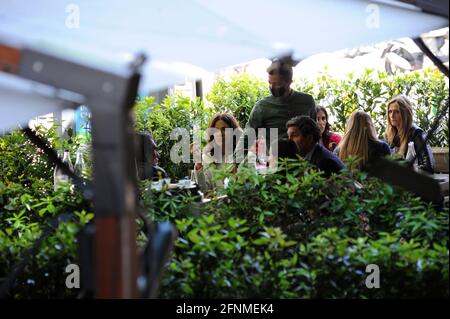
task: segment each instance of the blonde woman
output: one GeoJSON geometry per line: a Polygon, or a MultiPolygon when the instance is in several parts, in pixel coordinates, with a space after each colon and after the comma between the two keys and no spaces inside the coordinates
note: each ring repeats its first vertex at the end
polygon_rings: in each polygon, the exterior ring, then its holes
{"type": "Polygon", "coordinates": [[[398,154],[404,158],[409,158],[417,154],[417,164],[419,168],[432,174],[434,170],[434,159],[429,145],[425,143],[424,131],[413,123],[413,111],[411,103],[407,97],[403,95],[399,95],[390,100],[387,104],[387,123],[385,137],[393,150],[393,153],[398,154]],[[414,154],[408,154],[408,148],[410,152],[414,154]]]}
{"type": "Polygon", "coordinates": [[[358,168],[364,168],[368,163],[376,158],[390,155],[390,148],[387,143],[378,139],[371,117],[366,112],[360,111],[354,111],[351,115],[347,123],[345,133],[342,140],[339,145],[335,150],[335,153],[339,156],[341,160],[344,160],[350,156],[356,157],[359,159],[357,163],[358,168]]]}

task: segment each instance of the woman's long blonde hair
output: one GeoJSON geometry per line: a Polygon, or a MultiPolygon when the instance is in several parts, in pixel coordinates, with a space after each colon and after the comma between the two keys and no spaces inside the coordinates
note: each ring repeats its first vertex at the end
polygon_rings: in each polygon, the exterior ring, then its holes
{"type": "Polygon", "coordinates": [[[386,139],[390,145],[399,146],[399,153],[404,156],[407,152],[409,136],[409,132],[413,122],[413,111],[411,103],[407,97],[403,95],[398,95],[390,100],[387,104],[386,114],[387,122],[385,136],[386,139]],[[401,127],[399,128],[392,125],[389,116],[389,108],[391,104],[396,103],[398,104],[401,117],[402,121],[401,127]]]}
{"type": "Polygon", "coordinates": [[[358,165],[360,167],[364,166],[367,162],[369,157],[369,140],[378,141],[377,135],[370,115],[362,111],[354,111],[351,115],[348,121],[347,121],[345,133],[339,145],[339,156],[343,161],[350,156],[353,156],[359,158],[358,165]]]}

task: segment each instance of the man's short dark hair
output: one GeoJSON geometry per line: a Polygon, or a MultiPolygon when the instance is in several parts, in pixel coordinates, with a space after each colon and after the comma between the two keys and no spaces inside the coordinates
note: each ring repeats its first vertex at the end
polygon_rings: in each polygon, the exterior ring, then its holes
{"type": "Polygon", "coordinates": [[[298,127],[302,136],[306,137],[312,134],[314,142],[318,142],[320,139],[320,130],[317,124],[314,120],[307,116],[298,116],[291,119],[286,123],[286,127],[288,128],[293,126],[298,127]]]}
{"type": "Polygon", "coordinates": [[[277,60],[276,60],[272,62],[272,63],[267,69],[268,74],[271,75],[278,75],[287,81],[292,81],[293,75],[293,69],[291,64],[287,63],[277,60]]]}

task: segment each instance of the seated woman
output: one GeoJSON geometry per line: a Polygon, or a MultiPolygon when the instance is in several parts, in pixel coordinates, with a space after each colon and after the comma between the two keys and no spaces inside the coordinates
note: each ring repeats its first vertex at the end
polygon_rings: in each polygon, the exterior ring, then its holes
{"type": "Polygon", "coordinates": [[[197,162],[194,167],[194,179],[204,193],[217,188],[223,188],[223,181],[219,181],[213,182],[213,176],[215,171],[224,165],[233,163],[233,154],[242,131],[237,121],[233,115],[225,113],[216,114],[211,120],[208,129],[215,129],[214,134],[210,134],[209,139],[201,155],[201,162],[197,162]],[[227,127],[233,129],[232,135],[226,135],[226,131],[227,127]],[[221,154],[215,154],[215,150],[219,150],[221,154]],[[226,144],[230,144],[232,147],[226,147],[226,144]]]}
{"type": "Polygon", "coordinates": [[[394,154],[398,154],[403,158],[409,158],[417,154],[417,164],[418,168],[433,174],[434,168],[434,160],[430,146],[425,142],[424,131],[413,123],[413,113],[412,106],[407,97],[403,95],[400,95],[390,100],[387,104],[387,125],[385,135],[386,139],[390,144],[394,154]],[[413,149],[415,154],[408,154],[408,148],[413,149]]]}
{"type": "Polygon", "coordinates": [[[276,168],[280,159],[298,159],[298,150],[296,144],[291,140],[284,138],[278,140],[273,142],[270,147],[269,156],[269,168],[276,168]]]}
{"type": "Polygon", "coordinates": [[[320,137],[319,143],[325,147],[330,151],[333,152],[336,147],[340,142],[342,138],[339,134],[332,132],[330,126],[329,121],[328,114],[324,106],[316,105],[316,121],[319,127],[320,131],[321,139],[320,137]]]}
{"type": "Polygon", "coordinates": [[[347,123],[344,136],[341,142],[334,152],[339,156],[341,160],[344,160],[350,156],[356,157],[359,159],[356,164],[359,169],[364,168],[367,163],[379,157],[382,157],[390,155],[390,149],[387,143],[378,139],[371,117],[366,112],[360,111],[354,111],[351,115],[347,123]]]}

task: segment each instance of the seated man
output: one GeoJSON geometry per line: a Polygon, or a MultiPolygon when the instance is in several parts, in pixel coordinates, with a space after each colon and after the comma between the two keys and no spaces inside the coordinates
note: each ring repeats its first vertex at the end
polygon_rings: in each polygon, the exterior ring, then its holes
{"type": "Polygon", "coordinates": [[[140,132],[136,134],[136,160],[137,174],[139,179],[150,179],[157,180],[161,178],[166,178],[167,174],[165,170],[157,165],[159,159],[159,155],[157,147],[152,135],[150,132],[140,132]]]}
{"type": "Polygon", "coordinates": [[[294,141],[297,146],[299,154],[307,161],[316,166],[325,173],[325,177],[329,177],[333,173],[339,172],[344,166],[343,162],[338,157],[321,145],[319,144],[320,136],[320,130],[316,122],[308,116],[299,116],[293,118],[286,123],[288,136],[290,140],[294,141]]]}

